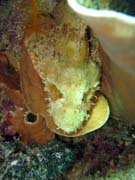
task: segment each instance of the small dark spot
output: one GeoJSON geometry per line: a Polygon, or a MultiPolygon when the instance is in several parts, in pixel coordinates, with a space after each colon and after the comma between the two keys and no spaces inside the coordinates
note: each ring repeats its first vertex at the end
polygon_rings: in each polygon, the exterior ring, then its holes
{"type": "Polygon", "coordinates": [[[28,112],[25,119],[27,120],[25,121],[31,122],[35,122],[37,119],[37,115],[34,114],[30,112],[28,112]]]}
{"type": "Polygon", "coordinates": [[[89,48],[89,57],[91,55],[92,45],[91,41],[90,40],[92,37],[92,29],[88,26],[87,26],[85,34],[88,42],[89,48]]]}

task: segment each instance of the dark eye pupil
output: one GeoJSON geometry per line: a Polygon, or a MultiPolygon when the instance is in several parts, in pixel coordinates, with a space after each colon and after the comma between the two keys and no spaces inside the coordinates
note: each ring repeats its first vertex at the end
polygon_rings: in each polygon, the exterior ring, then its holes
{"type": "Polygon", "coordinates": [[[37,116],[34,114],[30,112],[29,112],[26,117],[26,120],[29,122],[35,122],[37,120],[37,116]]]}

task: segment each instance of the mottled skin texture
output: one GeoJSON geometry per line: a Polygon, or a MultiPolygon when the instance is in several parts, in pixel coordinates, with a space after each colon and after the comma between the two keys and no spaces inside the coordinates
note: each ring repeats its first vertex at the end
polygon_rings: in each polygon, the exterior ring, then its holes
{"type": "MultiPolygon", "coordinates": [[[[32,5],[32,15],[33,19],[30,22],[29,26],[26,28],[22,42],[22,53],[19,72],[20,76],[20,82],[19,91],[22,92],[9,91],[8,94],[18,107],[18,111],[13,113],[12,123],[17,131],[22,137],[22,142],[27,143],[33,141],[40,143],[46,142],[50,139],[54,138],[54,134],[48,130],[48,128],[56,133],[67,136],[75,136],[84,134],[95,130],[103,125],[106,121],[109,115],[109,109],[107,101],[100,93],[96,94],[95,93],[99,88],[100,74],[101,76],[100,63],[97,53],[93,52],[94,56],[88,54],[94,49],[89,49],[89,40],[86,34],[86,26],[67,9],[67,5],[60,3],[53,13],[57,14],[56,19],[49,16],[42,16],[37,18],[36,9],[32,5]],[[37,120],[32,123],[27,122],[25,117],[28,110],[37,115],[37,120]],[[30,45],[30,39],[32,39],[32,48],[30,45]],[[38,23],[38,28],[35,28],[36,23],[38,23]],[[45,37],[45,42],[43,39],[42,33],[45,37]],[[36,38],[32,37],[33,33],[36,38]],[[39,43],[41,39],[41,44],[39,43]]],[[[3,78],[7,81],[6,75],[2,72],[3,78]]],[[[8,80],[7,85],[9,85],[10,81],[8,80]]],[[[36,1],[33,0],[34,6],[36,1]]],[[[13,84],[11,80],[11,86],[13,84]]]]}
{"type": "MultiPolygon", "coordinates": [[[[36,33],[30,29],[25,34],[23,45],[23,55],[20,64],[20,69],[22,89],[27,106],[33,112],[41,115],[45,117],[49,129],[56,133],[68,136],[74,136],[83,134],[89,132],[98,128],[106,122],[109,114],[109,109],[107,103],[102,103],[104,104],[103,108],[97,108],[97,113],[93,110],[96,103],[92,99],[99,88],[100,75],[100,66],[98,60],[98,54],[94,53],[94,57],[89,55],[89,40],[86,36],[86,26],[82,24],[80,20],[75,18],[75,16],[67,10],[67,7],[62,6],[58,6],[56,11],[64,10],[65,11],[61,14],[63,18],[57,18],[55,19],[48,16],[42,17],[38,23],[40,26],[40,30],[36,33]],[[99,115],[101,111],[101,118],[94,117],[93,122],[91,117],[93,112],[99,115]],[[92,122],[83,132],[85,121],[92,122]],[[82,132],[75,133],[81,128],[82,132]],[[26,71],[28,67],[29,71],[26,71]]],[[[99,101],[107,101],[103,98],[99,98],[99,101]]]]}
{"type": "MultiPolygon", "coordinates": [[[[87,51],[88,47],[84,36],[85,32],[78,38],[78,31],[74,27],[67,26],[67,34],[65,31],[65,35],[61,36],[63,32],[63,27],[61,24],[57,28],[56,24],[53,28],[49,29],[48,30],[46,26],[47,38],[46,34],[38,33],[38,38],[33,34],[25,37],[24,45],[23,49],[23,57],[20,63],[20,68],[22,87],[23,92],[27,105],[32,112],[40,114],[46,117],[48,124],[52,118],[53,119],[58,128],[61,129],[67,133],[75,132],[76,130],[81,128],[84,120],[87,119],[87,110],[89,112],[91,99],[95,92],[98,88],[100,75],[100,69],[97,65],[92,62],[88,62],[87,55],[87,51]],[[56,35],[51,33],[56,30],[56,35]],[[38,43],[42,41],[45,43],[38,43]],[[55,50],[55,56],[53,54],[55,50]],[[29,68],[29,71],[26,69],[29,68]],[[52,43],[48,42],[52,41],[52,43]]],[[[50,24],[52,20],[51,19],[47,22],[50,24]]]]}

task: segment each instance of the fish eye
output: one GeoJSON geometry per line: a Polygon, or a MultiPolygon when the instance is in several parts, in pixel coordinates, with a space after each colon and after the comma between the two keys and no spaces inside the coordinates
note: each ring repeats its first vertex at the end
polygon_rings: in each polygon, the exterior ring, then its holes
{"type": "Polygon", "coordinates": [[[25,115],[25,121],[30,123],[34,123],[37,119],[37,115],[34,114],[30,112],[27,112],[25,115]]]}

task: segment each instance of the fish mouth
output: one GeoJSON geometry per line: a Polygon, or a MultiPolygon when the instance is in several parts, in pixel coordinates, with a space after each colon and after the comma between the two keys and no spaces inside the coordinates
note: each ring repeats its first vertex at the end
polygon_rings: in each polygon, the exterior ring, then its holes
{"type": "Polygon", "coordinates": [[[96,103],[94,107],[92,108],[90,118],[88,118],[88,120],[83,122],[82,128],[75,131],[71,133],[67,133],[57,127],[52,117],[47,120],[46,121],[48,128],[53,132],[60,135],[70,137],[75,137],[80,136],[93,131],[100,128],[101,127],[105,124],[109,117],[110,111],[108,103],[106,99],[103,95],[100,95],[98,98],[96,103]]]}

